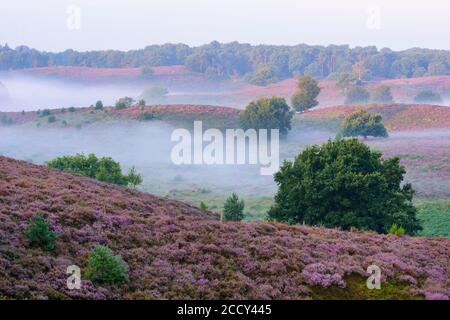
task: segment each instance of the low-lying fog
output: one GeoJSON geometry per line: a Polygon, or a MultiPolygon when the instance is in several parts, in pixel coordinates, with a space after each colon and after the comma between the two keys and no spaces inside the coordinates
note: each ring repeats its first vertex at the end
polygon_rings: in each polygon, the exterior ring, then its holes
{"type": "Polygon", "coordinates": [[[9,75],[0,77],[0,81],[7,90],[8,98],[0,101],[0,111],[31,111],[48,108],[48,109],[66,107],[86,107],[96,103],[96,101],[102,100],[105,105],[113,105],[115,101],[121,97],[126,96],[138,97],[142,92],[142,88],[134,85],[116,84],[108,84],[104,83],[100,84],[81,84],[73,82],[64,82],[57,80],[47,80],[29,77],[9,75]]]}
{"type": "MultiPolygon", "coordinates": [[[[108,156],[120,162],[125,172],[133,165],[142,174],[144,182],[140,190],[163,196],[184,200],[198,205],[200,201],[204,201],[214,209],[221,207],[225,198],[235,192],[244,198],[249,205],[246,210],[251,219],[260,219],[272,200],[277,187],[271,176],[261,176],[260,171],[261,165],[175,165],[171,160],[171,150],[178,143],[171,141],[171,134],[175,128],[160,121],[144,122],[132,122],[119,124],[106,123],[80,129],[70,128],[53,129],[49,128],[33,128],[22,126],[0,127],[0,155],[6,156],[40,164],[57,156],[94,153],[98,156],[108,156]]],[[[432,197],[449,196],[448,167],[450,156],[450,130],[433,130],[417,132],[394,133],[387,139],[369,139],[365,141],[374,148],[383,151],[386,156],[400,155],[405,158],[408,172],[407,179],[412,182],[419,196],[432,197]]],[[[291,159],[307,145],[322,143],[335,136],[335,133],[325,131],[296,129],[291,131],[286,139],[282,139],[280,146],[281,162],[285,159],[291,159]]]]}
{"type": "Polygon", "coordinates": [[[112,124],[102,124],[95,127],[52,129],[46,128],[0,127],[0,155],[28,161],[40,164],[61,155],[72,155],[78,153],[94,153],[98,156],[109,156],[121,163],[122,167],[126,170],[133,165],[144,175],[144,190],[160,194],[164,194],[174,189],[191,190],[213,188],[228,192],[261,192],[271,196],[275,186],[271,176],[260,176],[260,165],[187,165],[177,166],[171,162],[171,150],[178,142],[171,142],[171,134],[175,128],[162,122],[154,121],[145,123],[137,122],[130,122],[122,125],[112,124]]]}
{"type": "Polygon", "coordinates": [[[202,83],[198,84],[187,83],[182,81],[177,82],[153,80],[149,82],[130,81],[112,82],[99,81],[83,82],[70,81],[62,79],[37,77],[5,73],[0,73],[0,111],[34,111],[40,109],[46,109],[76,107],[88,107],[100,99],[107,106],[113,105],[121,97],[128,96],[138,100],[146,88],[159,87],[168,89],[168,95],[159,97],[146,98],[146,102],[150,104],[205,104],[243,106],[242,103],[237,103],[233,100],[234,96],[228,87],[213,86],[207,87],[202,83]]]}

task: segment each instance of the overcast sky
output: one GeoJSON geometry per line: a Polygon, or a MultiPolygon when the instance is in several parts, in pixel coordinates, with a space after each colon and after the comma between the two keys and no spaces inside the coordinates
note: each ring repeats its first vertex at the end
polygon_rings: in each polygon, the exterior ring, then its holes
{"type": "Polygon", "coordinates": [[[24,45],[47,51],[59,51],[71,48],[78,50],[113,49],[138,49],[150,44],[175,43],[181,42],[192,45],[204,44],[216,40],[222,42],[236,41],[257,44],[349,44],[353,46],[375,45],[380,48],[387,47],[397,50],[415,47],[450,49],[450,1],[446,0],[308,0],[121,0],[0,0],[0,44],[8,43],[12,47],[24,45]]]}

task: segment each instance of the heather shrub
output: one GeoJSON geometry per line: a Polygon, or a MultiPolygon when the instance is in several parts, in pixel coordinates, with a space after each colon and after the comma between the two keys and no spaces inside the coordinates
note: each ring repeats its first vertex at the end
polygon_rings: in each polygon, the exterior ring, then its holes
{"type": "Polygon", "coordinates": [[[44,217],[43,213],[38,212],[35,218],[30,220],[28,229],[26,230],[25,235],[28,240],[32,246],[36,246],[46,251],[52,251],[54,248],[54,243],[57,233],[51,230],[49,224],[44,217]]]}
{"type": "Polygon", "coordinates": [[[243,220],[244,216],[244,209],[245,205],[243,200],[239,200],[238,196],[234,193],[230,196],[230,197],[226,199],[224,206],[224,220],[229,221],[239,221],[243,220]]]}
{"type": "Polygon", "coordinates": [[[88,264],[86,270],[86,274],[88,279],[95,283],[100,284],[118,284],[127,281],[128,277],[125,263],[123,261],[120,256],[114,256],[113,252],[109,248],[104,246],[98,245],[90,254],[88,260],[88,264]]]}
{"type": "Polygon", "coordinates": [[[398,224],[393,224],[389,230],[388,233],[392,235],[400,236],[405,234],[405,229],[403,227],[396,225],[398,224]]]}
{"type": "Polygon", "coordinates": [[[347,229],[354,227],[366,230],[371,230],[382,233],[387,233],[393,224],[401,225],[407,234],[414,234],[422,228],[416,217],[417,211],[412,202],[414,192],[410,184],[402,184],[405,172],[405,168],[401,165],[399,158],[382,159],[382,153],[372,150],[366,145],[356,139],[330,141],[322,146],[315,145],[307,148],[295,158],[294,162],[286,161],[275,175],[275,180],[279,187],[278,191],[275,197],[275,204],[269,211],[269,219],[293,223],[302,223],[347,229]]]}

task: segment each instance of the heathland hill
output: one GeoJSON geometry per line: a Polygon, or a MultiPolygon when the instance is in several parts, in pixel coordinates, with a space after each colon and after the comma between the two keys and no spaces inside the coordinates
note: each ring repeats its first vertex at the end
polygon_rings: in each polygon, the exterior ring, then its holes
{"type": "Polygon", "coordinates": [[[116,298],[175,299],[179,298],[226,299],[258,299],[391,298],[395,299],[410,298],[447,299],[450,295],[450,239],[440,238],[401,237],[356,231],[346,232],[340,230],[270,223],[222,223],[218,216],[177,201],[159,198],[151,195],[7,158],[0,156],[0,298],[64,299],[71,298],[97,299],[116,298]],[[71,265],[79,265],[83,274],[89,252],[98,244],[106,245],[127,264],[129,281],[119,285],[100,286],[83,279],[81,290],[68,290],[66,268],[71,265]],[[30,220],[37,212],[43,212],[53,229],[58,233],[54,251],[49,253],[30,246],[24,234],[30,220]],[[382,290],[366,289],[367,267],[374,264],[382,268],[382,290]]]}

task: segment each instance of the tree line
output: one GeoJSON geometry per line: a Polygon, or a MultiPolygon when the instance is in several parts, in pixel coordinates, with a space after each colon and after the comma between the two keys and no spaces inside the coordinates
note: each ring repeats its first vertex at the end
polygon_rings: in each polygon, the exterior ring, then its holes
{"type": "Polygon", "coordinates": [[[153,45],[137,50],[123,51],[111,50],[80,52],[70,49],[63,52],[54,53],[40,51],[24,46],[13,49],[6,45],[0,45],[0,70],[55,66],[76,66],[116,68],[123,67],[138,67],[143,68],[142,76],[149,77],[144,68],[156,66],[184,65],[190,70],[202,73],[211,78],[241,78],[258,85],[264,85],[297,75],[306,75],[318,79],[337,79],[343,75],[352,75],[361,80],[404,78],[450,74],[450,51],[414,48],[402,51],[394,51],[387,48],[378,49],[374,46],[351,48],[347,45],[313,46],[302,44],[290,46],[259,45],[255,46],[236,42],[224,43],[214,42],[194,48],[184,44],[175,44],[153,45]]]}

